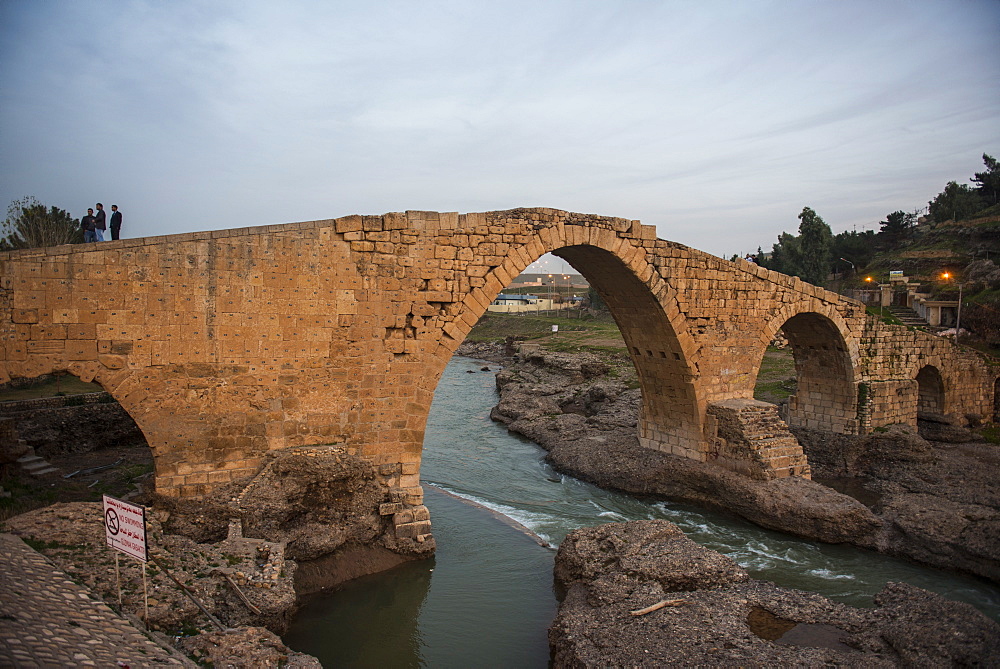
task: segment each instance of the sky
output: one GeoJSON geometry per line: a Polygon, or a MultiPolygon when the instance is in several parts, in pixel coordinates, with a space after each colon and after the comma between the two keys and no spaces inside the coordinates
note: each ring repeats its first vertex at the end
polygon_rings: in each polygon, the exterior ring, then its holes
{"type": "Polygon", "coordinates": [[[118,204],[124,215],[123,238],[414,210],[471,212],[543,206],[634,219],[657,227],[658,236],[724,257],[769,249],[782,231],[796,232],[802,207],[811,206],[835,231],[875,229],[889,211],[921,209],[952,179],[964,184],[982,165],[982,153],[1000,157],[1000,0],[564,1],[282,1],[0,0],[0,202],[30,195],[80,216],[95,203],[118,204]]]}

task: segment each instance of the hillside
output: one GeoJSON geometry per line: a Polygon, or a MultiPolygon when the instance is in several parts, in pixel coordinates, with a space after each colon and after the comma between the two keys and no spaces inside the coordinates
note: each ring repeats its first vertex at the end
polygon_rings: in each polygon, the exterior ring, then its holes
{"type": "MultiPolygon", "coordinates": [[[[1000,262],[1000,214],[956,222],[950,221],[938,224],[924,219],[914,227],[910,233],[891,246],[877,252],[872,260],[865,267],[859,267],[854,283],[858,288],[867,276],[886,277],[891,270],[900,270],[908,277],[933,284],[941,282],[941,274],[946,271],[959,276],[972,263],[978,261],[1000,262]]],[[[946,284],[942,283],[941,288],[946,290],[946,284]]]]}

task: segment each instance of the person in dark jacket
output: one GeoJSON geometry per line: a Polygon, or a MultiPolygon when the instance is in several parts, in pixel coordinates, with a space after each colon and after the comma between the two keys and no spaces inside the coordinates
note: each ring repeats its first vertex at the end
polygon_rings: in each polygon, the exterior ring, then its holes
{"type": "Polygon", "coordinates": [[[89,243],[97,241],[95,233],[95,222],[94,211],[92,208],[88,208],[86,216],[81,219],[81,230],[83,231],[84,243],[89,243]]]}
{"type": "Polygon", "coordinates": [[[112,213],[110,221],[111,240],[118,240],[120,237],[120,230],[122,223],[122,215],[119,211],[117,205],[111,205],[112,213]]]}
{"type": "Polygon", "coordinates": [[[103,204],[99,202],[96,204],[97,210],[95,217],[95,241],[104,241],[104,232],[106,229],[106,214],[103,208],[103,204]]]}

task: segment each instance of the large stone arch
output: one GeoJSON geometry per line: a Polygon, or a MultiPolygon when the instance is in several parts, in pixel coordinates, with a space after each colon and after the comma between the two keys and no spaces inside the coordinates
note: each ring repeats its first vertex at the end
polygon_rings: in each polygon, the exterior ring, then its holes
{"type": "Polygon", "coordinates": [[[784,332],[793,351],[797,381],[797,393],[789,398],[788,421],[790,425],[848,434],[859,433],[856,361],[858,357],[856,341],[847,335],[850,329],[836,310],[831,307],[813,302],[801,302],[785,308],[769,320],[764,329],[767,338],[760,349],[753,375],[755,379],[767,345],[780,329],[784,332]]]}
{"type": "MultiPolygon", "coordinates": [[[[502,289],[544,253],[551,253],[564,259],[585,277],[604,300],[621,331],[639,379],[642,401],[638,438],[642,446],[698,459],[704,458],[705,444],[703,429],[705,403],[697,387],[697,367],[693,359],[698,348],[686,329],[674,292],[649,262],[645,250],[613,235],[590,234],[602,231],[583,229],[576,235],[572,225],[563,236],[538,237],[523,245],[487,276],[484,286],[469,293],[464,302],[458,328],[449,333],[455,348],[461,342],[502,289]]],[[[444,359],[434,379],[435,384],[443,369],[444,359]]]]}

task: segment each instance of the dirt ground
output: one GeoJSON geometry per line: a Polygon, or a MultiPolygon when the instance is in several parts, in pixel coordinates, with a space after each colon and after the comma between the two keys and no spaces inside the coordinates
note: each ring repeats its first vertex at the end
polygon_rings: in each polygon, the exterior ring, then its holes
{"type": "Polygon", "coordinates": [[[60,471],[40,477],[33,477],[21,471],[17,465],[6,465],[0,473],[0,486],[11,496],[0,498],[0,521],[21,513],[57,502],[88,501],[100,501],[105,494],[121,499],[136,490],[138,485],[152,486],[153,458],[150,450],[147,446],[135,447],[118,447],[51,458],[47,460],[60,471]]]}

